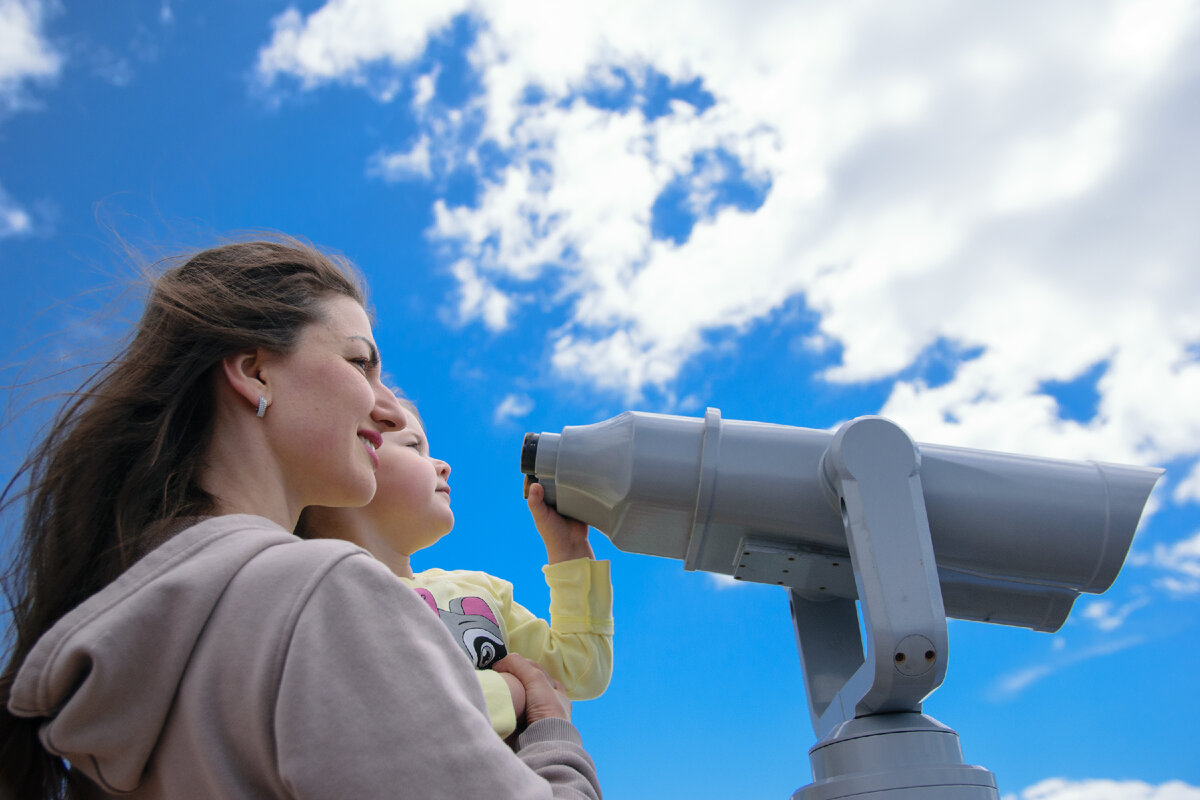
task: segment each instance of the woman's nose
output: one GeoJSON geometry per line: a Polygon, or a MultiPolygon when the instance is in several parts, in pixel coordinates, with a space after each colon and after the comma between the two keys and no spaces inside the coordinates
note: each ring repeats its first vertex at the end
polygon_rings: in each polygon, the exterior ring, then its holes
{"type": "Polygon", "coordinates": [[[383,384],[378,384],[375,390],[376,403],[371,415],[372,419],[383,429],[391,431],[398,431],[404,428],[406,424],[406,417],[396,396],[392,390],[383,384]]]}

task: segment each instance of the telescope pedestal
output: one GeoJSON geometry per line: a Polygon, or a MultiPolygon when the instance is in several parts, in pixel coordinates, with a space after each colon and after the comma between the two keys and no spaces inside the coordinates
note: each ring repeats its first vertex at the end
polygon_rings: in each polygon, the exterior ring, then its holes
{"type": "Polygon", "coordinates": [[[815,781],[794,794],[791,800],[840,800],[845,797],[860,800],[997,800],[998,793],[993,775],[983,767],[964,765],[957,733],[922,713],[892,713],[859,717],[841,724],[809,751],[815,781]]]}

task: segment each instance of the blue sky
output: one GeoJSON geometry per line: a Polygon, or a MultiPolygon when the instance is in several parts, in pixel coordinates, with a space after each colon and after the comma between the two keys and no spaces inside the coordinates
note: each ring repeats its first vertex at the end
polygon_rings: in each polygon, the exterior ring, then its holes
{"type": "MultiPolygon", "coordinates": [[[[948,676],[925,710],[960,733],[967,761],[990,768],[1009,799],[1200,798],[1195,665],[1200,654],[1200,226],[1200,10],[1194,2],[761,2],[560,3],[372,0],[77,3],[0,0],[0,381],[6,390],[0,468],[10,475],[53,406],[53,392],[73,385],[137,312],[126,245],[151,258],[247,229],[283,230],[345,253],[366,271],[379,317],[376,333],[390,374],[422,407],[435,453],[451,462],[457,529],[415,565],[483,568],[513,580],[519,601],[545,612],[541,546],[525,515],[517,466],[522,434],[603,420],[629,408],[699,417],[711,405],[725,416],[826,429],[859,414],[887,414],[919,441],[1166,468],[1123,571],[1107,594],[1083,597],[1057,635],[952,620],[948,676]]],[[[575,716],[611,797],[785,797],[810,780],[806,751],[814,743],[784,594],[774,586],[732,585],[670,561],[622,553],[593,532],[597,553],[614,561],[617,627],[614,683],[601,699],[576,705],[575,716]]]]}

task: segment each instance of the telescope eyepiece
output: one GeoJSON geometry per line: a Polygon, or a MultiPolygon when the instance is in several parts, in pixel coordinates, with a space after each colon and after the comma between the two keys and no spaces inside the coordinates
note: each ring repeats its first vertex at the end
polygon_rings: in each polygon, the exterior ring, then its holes
{"type": "Polygon", "coordinates": [[[522,473],[528,475],[535,475],[535,470],[538,442],[541,434],[532,432],[525,435],[522,446],[520,468],[522,473]]]}

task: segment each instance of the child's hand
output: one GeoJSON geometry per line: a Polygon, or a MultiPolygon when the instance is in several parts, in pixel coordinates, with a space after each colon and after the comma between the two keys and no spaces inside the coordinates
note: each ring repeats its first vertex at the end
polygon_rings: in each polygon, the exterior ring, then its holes
{"type": "Polygon", "coordinates": [[[536,483],[529,485],[527,502],[536,528],[547,549],[547,563],[552,564],[579,558],[595,558],[588,539],[588,526],[583,522],[561,516],[544,502],[544,487],[536,483]]]}

